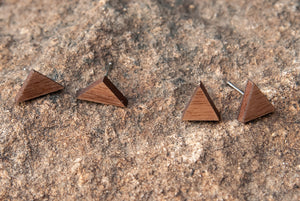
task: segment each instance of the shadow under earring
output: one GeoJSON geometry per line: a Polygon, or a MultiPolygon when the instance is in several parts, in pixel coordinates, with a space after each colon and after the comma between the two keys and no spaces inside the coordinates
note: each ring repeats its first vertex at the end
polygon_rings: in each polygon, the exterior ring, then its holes
{"type": "MultiPolygon", "coordinates": [[[[87,87],[78,91],[77,94],[77,99],[89,101],[99,103],[118,106],[121,107],[126,107],[128,103],[128,101],[126,98],[117,88],[109,79],[107,76],[108,72],[108,70],[106,74],[103,78],[102,78],[97,81],[96,81],[87,87]]],[[[110,67],[113,64],[109,63],[110,67]]]]}
{"type": "Polygon", "coordinates": [[[267,98],[254,83],[250,80],[248,80],[245,90],[245,93],[240,90],[236,87],[230,82],[226,83],[235,89],[240,93],[244,95],[241,104],[238,119],[240,122],[245,123],[260,117],[266,115],[275,111],[275,107],[271,104],[267,98]]]}

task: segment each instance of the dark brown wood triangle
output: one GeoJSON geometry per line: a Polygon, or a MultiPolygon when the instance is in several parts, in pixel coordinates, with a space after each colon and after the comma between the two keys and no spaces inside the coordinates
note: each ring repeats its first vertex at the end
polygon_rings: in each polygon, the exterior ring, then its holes
{"type": "Polygon", "coordinates": [[[126,107],[128,103],[128,102],[126,98],[113,84],[106,76],[101,79],[93,83],[89,86],[81,90],[77,93],[77,99],[89,101],[93,102],[106,104],[118,106],[122,107],[126,107]]]}
{"type": "Polygon", "coordinates": [[[247,83],[240,109],[240,112],[238,118],[239,121],[245,123],[249,121],[253,120],[257,118],[273,112],[276,110],[266,97],[253,82],[249,80],[247,83]]]}
{"type": "Polygon", "coordinates": [[[213,102],[207,92],[204,86],[201,81],[200,86],[199,85],[196,89],[190,101],[187,105],[182,117],[182,120],[187,121],[219,121],[220,119],[220,115],[213,102]]]}
{"type": "Polygon", "coordinates": [[[42,96],[53,92],[58,91],[64,88],[63,86],[54,81],[38,72],[34,70],[32,70],[27,77],[24,83],[18,93],[15,99],[16,102],[18,103],[33,99],[34,98],[42,96]]]}

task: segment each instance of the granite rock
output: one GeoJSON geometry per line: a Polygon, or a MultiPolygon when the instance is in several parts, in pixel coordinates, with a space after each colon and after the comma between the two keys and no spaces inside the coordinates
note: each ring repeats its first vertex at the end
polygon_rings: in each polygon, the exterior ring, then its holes
{"type": "Polygon", "coordinates": [[[208,0],[148,0],[132,1],[128,0],[72,1],[50,0],[1,0],[0,5],[0,116],[0,200],[299,200],[300,144],[299,132],[300,128],[299,90],[300,80],[300,3],[295,0],[212,1],[208,0]],[[230,80],[243,90],[248,79],[254,81],[276,108],[276,112],[246,124],[236,121],[242,96],[225,85],[224,80],[230,80]],[[76,100],[75,94],[80,89],[101,78],[106,72],[105,67],[110,62],[114,64],[108,76],[111,80],[128,99],[129,105],[126,109],[117,107],[76,100]],[[201,79],[222,116],[222,121],[218,123],[202,122],[182,122],[181,117],[184,107],[201,79]],[[32,68],[66,86],[63,91],[32,100],[18,105],[14,103],[14,98],[32,68]]]}

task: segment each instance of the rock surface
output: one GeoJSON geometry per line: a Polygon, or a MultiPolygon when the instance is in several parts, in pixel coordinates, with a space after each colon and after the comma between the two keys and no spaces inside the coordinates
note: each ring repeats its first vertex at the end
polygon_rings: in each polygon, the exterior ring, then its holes
{"type": "Polygon", "coordinates": [[[300,135],[299,89],[300,81],[300,3],[295,0],[246,1],[238,0],[229,1],[193,0],[141,0],[137,1],[123,0],[78,1],[46,0],[1,0],[0,5],[0,137],[0,200],[289,200],[299,200],[300,194],[300,135]],[[275,113],[246,124],[238,123],[237,118],[241,96],[225,84],[224,80],[230,80],[243,90],[248,79],[256,83],[276,108],[275,113]],[[114,64],[108,76],[111,80],[128,99],[129,105],[126,109],[76,100],[75,95],[78,90],[101,78],[105,73],[105,67],[110,61],[114,64]],[[182,111],[200,80],[204,83],[216,106],[221,111],[222,121],[218,123],[203,122],[193,123],[181,121],[182,111]],[[28,73],[32,68],[66,86],[63,91],[17,105],[12,102],[28,73]]]}

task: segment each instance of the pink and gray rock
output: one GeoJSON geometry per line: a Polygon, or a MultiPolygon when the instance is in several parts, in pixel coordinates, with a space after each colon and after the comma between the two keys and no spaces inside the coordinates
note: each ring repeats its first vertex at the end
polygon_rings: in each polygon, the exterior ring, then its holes
{"type": "Polygon", "coordinates": [[[190,0],[142,0],[138,1],[122,0],[78,1],[46,0],[1,0],[0,5],[0,122],[0,200],[289,200],[298,200],[300,196],[300,160],[299,113],[300,57],[300,3],[295,0],[264,1],[258,0],[249,1],[237,0],[232,1],[190,0]],[[276,108],[275,113],[246,124],[238,123],[237,116],[242,97],[225,84],[224,80],[230,80],[243,90],[248,79],[256,83],[276,108]],[[77,91],[104,76],[106,64],[113,61],[113,67],[108,77],[128,99],[130,105],[126,109],[76,100],[75,96],[77,91]],[[184,107],[201,79],[222,116],[222,121],[218,123],[203,122],[197,123],[182,122],[181,117],[184,107]],[[49,95],[18,105],[13,100],[31,68],[66,86],[63,91],[49,95]]]}

